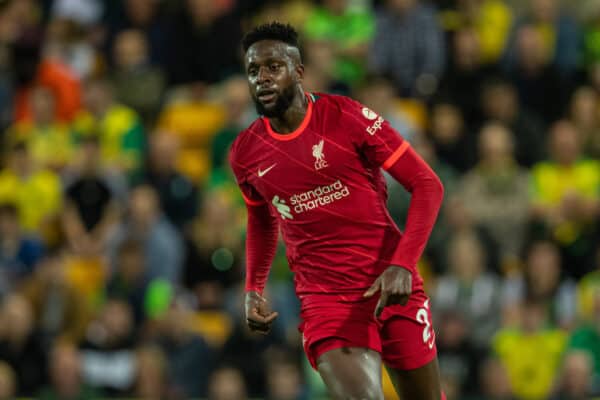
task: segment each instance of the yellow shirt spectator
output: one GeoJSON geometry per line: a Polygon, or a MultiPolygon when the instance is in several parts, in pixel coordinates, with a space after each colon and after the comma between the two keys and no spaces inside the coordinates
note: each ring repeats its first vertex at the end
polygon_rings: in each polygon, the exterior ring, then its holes
{"type": "Polygon", "coordinates": [[[136,112],[130,108],[117,104],[112,104],[102,118],[98,119],[93,116],[90,112],[84,111],[80,112],[77,116],[74,123],[76,134],[81,135],[97,134],[99,137],[103,160],[106,165],[112,167],[116,166],[125,172],[132,172],[141,167],[143,155],[144,141],[143,127],[136,112]]]}
{"type": "Polygon", "coordinates": [[[580,160],[570,166],[562,166],[556,163],[544,162],[534,166],[532,175],[533,179],[533,196],[535,202],[546,205],[558,205],[566,194],[573,192],[590,199],[598,198],[600,186],[600,162],[593,160],[580,160]]]}
{"type": "Polygon", "coordinates": [[[480,41],[483,60],[486,62],[496,62],[500,58],[504,51],[512,24],[513,16],[510,8],[502,0],[488,0],[483,2],[479,11],[478,19],[474,25],[480,41]]]}
{"type": "Polygon", "coordinates": [[[0,202],[8,202],[13,203],[17,206],[19,213],[20,221],[24,230],[31,232],[39,232],[43,228],[42,224],[48,219],[56,215],[60,209],[62,196],[60,180],[57,175],[48,170],[38,170],[25,177],[17,175],[12,169],[4,169],[0,174],[0,202]]]}
{"type": "Polygon", "coordinates": [[[200,100],[190,100],[174,103],[166,108],[159,121],[159,129],[173,134],[178,137],[181,147],[177,164],[178,170],[195,182],[204,182],[208,176],[210,171],[210,152],[213,139],[216,134],[226,124],[226,113],[223,107],[219,105],[200,100]]]}
{"type": "Polygon", "coordinates": [[[68,126],[62,123],[55,123],[45,126],[36,125],[30,122],[23,122],[17,124],[8,131],[7,136],[8,143],[14,143],[18,141],[24,141],[30,150],[34,162],[40,167],[49,168],[56,170],[60,170],[71,162],[74,152],[74,145],[73,136],[68,126]]]}
{"type": "Polygon", "coordinates": [[[538,400],[547,399],[550,393],[563,351],[566,345],[567,335],[559,330],[542,330],[528,334],[519,330],[503,330],[498,333],[493,342],[493,348],[508,371],[509,378],[514,391],[518,398],[525,400],[538,400]]]}
{"type": "Polygon", "coordinates": [[[466,10],[451,10],[442,12],[441,15],[442,24],[444,28],[451,31],[455,31],[467,26],[472,26],[476,33],[481,47],[482,60],[487,63],[493,63],[499,60],[503,54],[508,40],[513,21],[513,13],[510,7],[506,5],[504,1],[500,0],[486,0],[479,2],[472,2],[466,10]]]}
{"type": "MultiPolygon", "coordinates": [[[[535,206],[558,208],[567,195],[573,194],[587,200],[595,200],[599,199],[600,181],[600,162],[593,160],[580,160],[568,166],[550,162],[539,163],[532,168],[532,201],[535,206]]],[[[568,220],[563,222],[554,228],[555,238],[564,244],[572,243],[579,237],[584,221],[568,220]]]]}

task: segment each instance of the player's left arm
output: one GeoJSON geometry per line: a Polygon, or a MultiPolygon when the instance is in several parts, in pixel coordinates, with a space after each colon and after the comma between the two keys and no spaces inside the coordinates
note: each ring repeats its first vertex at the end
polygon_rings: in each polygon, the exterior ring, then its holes
{"type": "Polygon", "coordinates": [[[365,293],[365,297],[369,297],[380,291],[380,299],[376,309],[376,316],[380,315],[384,307],[391,304],[406,304],[412,291],[412,277],[416,270],[417,262],[422,254],[438,214],[443,198],[443,186],[439,178],[427,164],[395,130],[384,119],[358,103],[348,99],[346,106],[341,109],[346,121],[353,125],[350,129],[354,143],[359,152],[373,164],[384,169],[412,194],[404,233],[391,259],[391,266],[382,273],[365,293]]]}
{"type": "Polygon", "coordinates": [[[443,185],[437,176],[426,163],[410,146],[406,146],[405,150],[399,149],[402,153],[392,164],[387,166],[387,172],[411,193],[411,197],[405,231],[392,257],[392,264],[374,283],[365,295],[371,296],[380,289],[381,293],[380,299],[375,312],[378,317],[386,306],[392,304],[406,304],[409,296],[412,292],[412,276],[416,269],[417,263],[422,254],[438,214],[443,198],[443,185]]]}

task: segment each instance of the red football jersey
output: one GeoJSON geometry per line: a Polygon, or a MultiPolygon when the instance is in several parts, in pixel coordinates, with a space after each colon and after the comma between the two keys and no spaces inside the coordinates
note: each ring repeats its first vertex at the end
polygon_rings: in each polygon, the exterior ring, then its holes
{"type": "MultiPolygon", "coordinates": [[[[391,218],[386,207],[387,191],[381,168],[389,168],[408,149],[408,144],[383,118],[354,100],[341,96],[322,94],[308,94],[309,100],[306,116],[297,130],[288,134],[279,134],[273,131],[267,118],[260,118],[240,134],[232,146],[230,162],[247,204],[254,205],[266,202],[278,219],[286,246],[289,265],[295,275],[296,292],[300,296],[312,294],[337,294],[349,299],[359,297],[389,265],[403,235],[391,218]]],[[[416,272],[413,276],[413,289],[422,288],[422,279],[416,272]]]]}

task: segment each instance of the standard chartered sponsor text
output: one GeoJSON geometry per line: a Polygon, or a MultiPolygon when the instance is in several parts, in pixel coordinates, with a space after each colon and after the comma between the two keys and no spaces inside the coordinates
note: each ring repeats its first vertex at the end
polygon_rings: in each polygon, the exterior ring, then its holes
{"type": "Polygon", "coordinates": [[[299,214],[334,202],[350,195],[349,188],[339,180],[329,185],[320,186],[308,191],[291,196],[290,203],[294,208],[294,212],[299,214]]]}

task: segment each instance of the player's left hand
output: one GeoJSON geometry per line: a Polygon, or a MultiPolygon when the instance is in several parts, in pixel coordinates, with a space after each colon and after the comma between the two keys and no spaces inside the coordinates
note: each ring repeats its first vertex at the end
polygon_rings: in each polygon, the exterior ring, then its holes
{"type": "Polygon", "coordinates": [[[372,297],[376,292],[381,291],[380,297],[375,310],[375,317],[378,318],[386,306],[395,304],[406,305],[412,290],[412,276],[411,272],[404,268],[397,266],[390,266],[378,277],[370,288],[364,293],[363,297],[372,297]]]}

